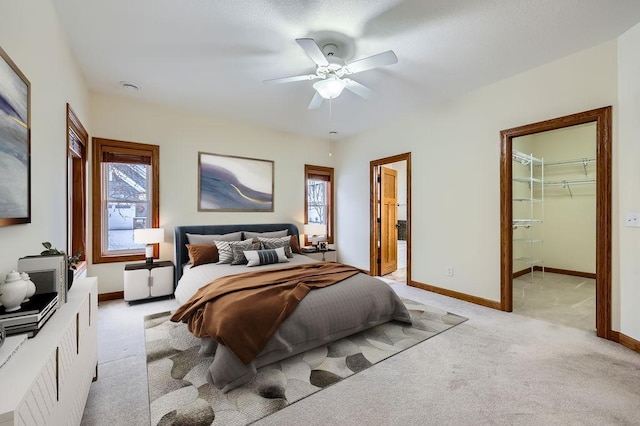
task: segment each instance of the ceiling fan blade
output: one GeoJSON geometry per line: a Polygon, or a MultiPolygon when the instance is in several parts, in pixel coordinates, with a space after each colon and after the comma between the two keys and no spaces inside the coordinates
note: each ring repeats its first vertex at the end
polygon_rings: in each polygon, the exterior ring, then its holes
{"type": "Polygon", "coordinates": [[[317,65],[322,66],[327,66],[330,64],[320,48],[313,39],[309,38],[300,38],[295,41],[302,47],[305,52],[317,65]]]}
{"type": "Polygon", "coordinates": [[[370,56],[366,58],[361,59],[348,64],[347,67],[351,74],[353,74],[375,68],[389,65],[397,63],[398,59],[395,53],[391,50],[385,52],[370,56]]]}
{"type": "Polygon", "coordinates": [[[370,100],[380,96],[380,95],[367,87],[357,82],[350,79],[343,79],[347,82],[346,89],[347,89],[360,96],[365,99],[370,100]]]}
{"type": "Polygon", "coordinates": [[[262,81],[266,84],[279,84],[300,81],[304,81],[313,80],[319,78],[317,75],[313,74],[308,74],[310,75],[304,75],[288,77],[280,78],[266,80],[262,81]]]}
{"type": "Polygon", "coordinates": [[[315,92],[314,96],[309,104],[308,109],[315,109],[319,108],[322,104],[324,98],[317,92],[315,92]]]}

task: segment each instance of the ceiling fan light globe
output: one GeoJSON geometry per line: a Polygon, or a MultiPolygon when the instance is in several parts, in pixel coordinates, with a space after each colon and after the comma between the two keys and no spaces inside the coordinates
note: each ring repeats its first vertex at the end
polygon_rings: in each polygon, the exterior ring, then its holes
{"type": "Polygon", "coordinates": [[[336,98],[341,94],[347,83],[343,80],[336,78],[326,78],[328,79],[321,80],[313,84],[313,87],[323,98],[328,99],[336,98]]]}

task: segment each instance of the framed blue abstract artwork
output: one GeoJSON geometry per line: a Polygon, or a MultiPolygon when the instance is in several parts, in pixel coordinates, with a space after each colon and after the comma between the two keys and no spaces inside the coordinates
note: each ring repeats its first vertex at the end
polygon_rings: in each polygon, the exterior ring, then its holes
{"type": "Polygon", "coordinates": [[[274,212],[274,161],[199,152],[198,171],[198,211],[239,212],[274,212]]]}
{"type": "Polygon", "coordinates": [[[0,50],[0,168],[3,172],[3,177],[0,181],[0,226],[5,226],[31,222],[30,177],[30,83],[1,47],[0,50]]]}

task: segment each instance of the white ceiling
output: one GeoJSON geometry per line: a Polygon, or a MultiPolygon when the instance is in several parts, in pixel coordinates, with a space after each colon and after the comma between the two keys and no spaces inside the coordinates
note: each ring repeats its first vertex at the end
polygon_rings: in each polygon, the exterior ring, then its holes
{"type": "Polygon", "coordinates": [[[230,120],[247,122],[287,132],[323,138],[331,131],[338,131],[338,138],[358,133],[493,82],[617,37],[640,20],[640,0],[267,0],[53,0],[87,82],[93,91],[129,96],[146,101],[213,114],[230,120]],[[342,49],[340,55],[348,62],[392,49],[400,59],[397,64],[356,74],[352,78],[383,95],[373,101],[367,101],[346,90],[332,103],[331,116],[327,100],[318,110],[308,110],[307,106],[314,93],[313,80],[277,85],[264,85],[263,80],[315,72],[314,64],[294,40],[303,37],[338,42],[342,49]],[[139,92],[126,91],[119,84],[124,80],[140,86],[139,92]]]}

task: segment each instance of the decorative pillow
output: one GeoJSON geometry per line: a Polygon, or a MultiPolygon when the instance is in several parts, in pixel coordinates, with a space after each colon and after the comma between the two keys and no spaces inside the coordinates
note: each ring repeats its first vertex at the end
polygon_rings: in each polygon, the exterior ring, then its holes
{"type": "Polygon", "coordinates": [[[192,234],[186,233],[187,238],[190,244],[214,244],[215,241],[242,241],[242,231],[237,232],[230,233],[219,235],[214,235],[192,234]]]}
{"type": "Polygon", "coordinates": [[[233,247],[238,246],[242,247],[245,250],[249,250],[253,243],[252,239],[241,241],[216,241],[214,242],[217,248],[219,255],[219,263],[224,264],[231,264],[234,259],[233,251],[233,247]]]}
{"type": "Polygon", "coordinates": [[[258,237],[262,244],[263,249],[275,249],[283,246],[285,253],[286,257],[291,258],[293,257],[291,246],[291,238],[288,236],[284,237],[278,238],[270,238],[258,237]]]}
{"type": "Polygon", "coordinates": [[[244,252],[248,250],[259,250],[261,247],[261,242],[257,239],[249,239],[239,243],[234,242],[230,243],[233,255],[233,259],[230,265],[236,265],[247,264],[247,259],[245,256],[244,252]],[[243,244],[250,241],[250,244],[243,244]]]}
{"type": "Polygon", "coordinates": [[[284,230],[279,231],[261,232],[243,231],[245,239],[252,238],[264,237],[265,238],[278,238],[288,236],[288,230],[286,229],[284,230]]]}
{"type": "Polygon", "coordinates": [[[186,244],[188,251],[188,255],[191,263],[194,267],[199,265],[211,263],[215,263],[219,261],[219,257],[217,247],[212,244],[186,244]]]}
{"type": "Polygon", "coordinates": [[[298,254],[302,254],[299,243],[299,237],[295,235],[291,235],[290,238],[290,244],[292,252],[298,254]]]}
{"type": "Polygon", "coordinates": [[[284,247],[278,247],[280,248],[252,251],[245,251],[244,254],[247,258],[249,267],[263,265],[279,263],[285,263],[289,261],[285,255],[284,247]]]}

